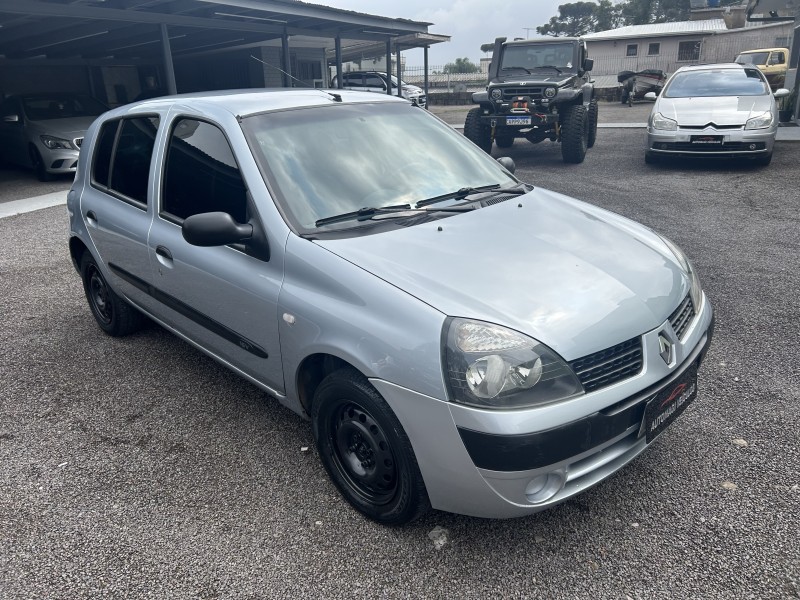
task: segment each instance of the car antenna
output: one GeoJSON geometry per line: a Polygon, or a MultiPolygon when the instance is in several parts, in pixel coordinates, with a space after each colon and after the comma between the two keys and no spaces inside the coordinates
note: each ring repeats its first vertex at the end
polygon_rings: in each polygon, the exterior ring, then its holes
{"type": "MultiPolygon", "coordinates": [[[[298,79],[289,73],[254,56],[255,55],[250,55],[251,58],[261,63],[266,66],[274,69],[286,75],[303,86],[313,89],[317,89],[307,83],[303,81],[298,79]]],[[[338,102],[342,102],[341,95],[331,92],[323,90],[318,90],[327,94],[332,97],[334,101],[338,102]]]]}

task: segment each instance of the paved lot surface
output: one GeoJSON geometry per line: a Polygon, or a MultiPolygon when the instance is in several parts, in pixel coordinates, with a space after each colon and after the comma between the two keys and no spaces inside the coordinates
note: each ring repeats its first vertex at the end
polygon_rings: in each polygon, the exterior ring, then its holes
{"type": "Polygon", "coordinates": [[[317,460],[308,424],[157,326],[123,340],[109,339],[94,325],[66,250],[66,220],[62,206],[0,220],[0,391],[0,598],[239,598],[354,597],[659,599],[664,598],[779,599],[800,597],[800,371],[796,344],[800,288],[796,171],[797,145],[778,143],[773,164],[764,170],[746,165],[683,163],[645,167],[642,130],[603,129],[583,165],[563,165],[558,145],[518,143],[505,153],[515,158],[521,178],[630,216],[671,237],[689,253],[717,310],[717,336],[701,374],[699,398],[649,450],[621,472],[576,499],[540,515],[509,521],[487,521],[435,512],[403,529],[386,529],[365,520],[341,501],[317,460]],[[447,529],[447,543],[438,551],[428,535],[436,526],[447,529]]]}

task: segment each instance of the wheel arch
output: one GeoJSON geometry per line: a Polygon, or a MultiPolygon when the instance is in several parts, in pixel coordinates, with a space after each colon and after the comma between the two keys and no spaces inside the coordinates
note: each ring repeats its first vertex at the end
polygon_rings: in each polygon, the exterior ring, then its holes
{"type": "Polygon", "coordinates": [[[85,244],[79,237],[72,235],[69,240],[69,250],[73,265],[78,273],[80,273],[80,266],[83,254],[90,251],[85,244]]]}
{"type": "Polygon", "coordinates": [[[318,352],[307,356],[300,362],[295,373],[295,382],[298,401],[305,412],[310,415],[314,395],[321,382],[330,374],[339,370],[348,368],[365,376],[362,370],[358,368],[351,362],[333,354],[324,352],[318,352]]]}

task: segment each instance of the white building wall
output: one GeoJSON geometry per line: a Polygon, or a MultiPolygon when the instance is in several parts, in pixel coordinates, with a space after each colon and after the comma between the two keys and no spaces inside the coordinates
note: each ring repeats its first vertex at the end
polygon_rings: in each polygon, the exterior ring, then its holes
{"type": "Polygon", "coordinates": [[[739,52],[750,49],[779,46],[785,47],[787,38],[791,35],[792,23],[787,23],[779,26],[761,27],[754,27],[725,31],[713,34],[695,34],[645,37],[611,40],[587,40],[590,57],[594,59],[593,76],[615,75],[622,70],[638,71],[646,69],[659,69],[669,73],[673,72],[678,68],[689,64],[723,62],[731,62],[739,52]],[[700,60],[678,60],[680,42],[701,42],[700,60]],[[628,44],[637,44],[638,51],[636,56],[626,56],[628,44]],[[648,55],[650,43],[660,43],[658,55],[648,55]]]}

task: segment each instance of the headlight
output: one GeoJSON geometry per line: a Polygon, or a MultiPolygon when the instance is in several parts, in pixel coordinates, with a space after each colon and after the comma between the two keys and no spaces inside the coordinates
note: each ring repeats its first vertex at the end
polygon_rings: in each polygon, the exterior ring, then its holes
{"type": "Polygon", "coordinates": [[[547,98],[551,98],[555,97],[557,92],[556,88],[552,87],[548,87],[544,89],[544,96],[547,98]]]}
{"type": "Polygon", "coordinates": [[[655,113],[651,118],[651,126],[653,129],[667,131],[677,131],[677,123],[675,120],[665,117],[660,113],[655,113]]]}
{"type": "Polygon", "coordinates": [[[676,258],[681,266],[689,277],[690,283],[690,296],[696,312],[699,311],[702,298],[702,289],[698,275],[685,255],[679,247],[663,236],[661,238],[676,258]]]}
{"type": "Polygon", "coordinates": [[[762,129],[769,128],[773,123],[773,116],[770,110],[762,114],[747,120],[745,127],[746,130],[758,129],[762,129]]]}
{"type": "Polygon", "coordinates": [[[51,136],[46,135],[42,135],[40,138],[42,142],[47,148],[51,149],[74,149],[71,141],[51,136]]]}
{"type": "Polygon", "coordinates": [[[452,401],[481,408],[500,409],[516,409],[540,405],[566,399],[583,393],[582,385],[568,365],[554,352],[534,339],[510,329],[489,323],[458,318],[452,318],[445,325],[445,340],[444,357],[447,384],[452,401]]]}

